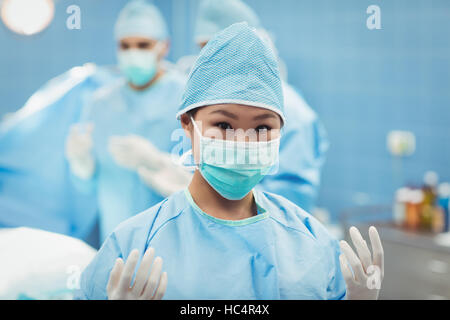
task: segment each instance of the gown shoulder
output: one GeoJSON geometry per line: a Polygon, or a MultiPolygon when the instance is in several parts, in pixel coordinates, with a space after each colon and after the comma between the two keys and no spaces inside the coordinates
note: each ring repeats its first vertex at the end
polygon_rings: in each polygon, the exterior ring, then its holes
{"type": "Polygon", "coordinates": [[[335,239],[323,224],[312,215],[283,196],[269,192],[263,191],[257,191],[257,199],[259,203],[269,214],[270,218],[286,228],[292,229],[304,233],[319,242],[329,245],[330,243],[335,241],[335,239]]]}
{"type": "Polygon", "coordinates": [[[177,218],[189,205],[186,199],[183,191],[178,191],[144,211],[120,223],[113,232],[116,238],[120,241],[131,236],[136,238],[136,240],[144,237],[147,239],[158,229],[169,221],[177,218]]]}

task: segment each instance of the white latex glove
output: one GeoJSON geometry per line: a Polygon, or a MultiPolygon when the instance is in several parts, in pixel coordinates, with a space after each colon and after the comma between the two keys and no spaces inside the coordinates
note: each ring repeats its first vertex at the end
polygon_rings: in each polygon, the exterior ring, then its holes
{"type": "Polygon", "coordinates": [[[158,192],[161,196],[166,197],[177,191],[184,189],[188,186],[192,178],[192,174],[180,165],[173,163],[171,158],[168,156],[164,167],[159,170],[150,170],[146,167],[142,166],[138,168],[138,173],[143,182],[150,187],[158,192]]]}
{"type": "Polygon", "coordinates": [[[369,235],[373,254],[373,258],[367,244],[356,227],[350,227],[350,236],[358,254],[357,255],[346,241],[342,240],[340,243],[342,253],[339,258],[342,272],[347,285],[347,300],[377,300],[384,275],[384,256],[383,249],[379,235],[375,227],[371,226],[369,229],[369,235]]]}
{"type": "Polygon", "coordinates": [[[163,157],[164,153],[158,150],[149,140],[137,135],[129,135],[125,136],[112,136],[109,140],[108,148],[116,163],[121,166],[131,170],[137,171],[139,167],[144,166],[148,167],[149,169],[158,170],[164,165],[165,158],[163,157]]]}
{"type": "Polygon", "coordinates": [[[153,248],[148,248],[143,257],[135,278],[134,284],[130,286],[139,257],[139,252],[135,249],[130,254],[125,265],[122,259],[118,258],[111,272],[107,287],[107,295],[109,300],[161,300],[165,292],[167,285],[167,272],[161,274],[163,260],[159,257],[153,260],[155,252],[153,248]]]}
{"type": "Polygon", "coordinates": [[[76,176],[82,179],[89,179],[93,176],[95,169],[95,160],[92,151],[93,145],[92,132],[94,128],[92,123],[87,124],[79,123],[71,126],[66,142],[65,149],[65,154],[70,166],[72,173],[76,176]]]}

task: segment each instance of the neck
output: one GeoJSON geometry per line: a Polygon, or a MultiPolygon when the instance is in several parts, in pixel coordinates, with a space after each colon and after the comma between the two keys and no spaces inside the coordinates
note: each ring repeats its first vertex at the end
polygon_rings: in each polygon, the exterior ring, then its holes
{"type": "Polygon", "coordinates": [[[148,83],[143,85],[144,86],[138,86],[130,82],[128,82],[129,86],[133,89],[137,91],[141,91],[145,90],[150,87],[160,79],[164,74],[165,73],[163,69],[159,68],[156,74],[148,83]]]}
{"type": "Polygon", "coordinates": [[[252,191],[240,200],[228,200],[215,191],[203,177],[198,170],[196,170],[188,188],[191,195],[194,201],[201,210],[210,215],[216,218],[226,220],[240,220],[252,217],[258,213],[252,191]]]}

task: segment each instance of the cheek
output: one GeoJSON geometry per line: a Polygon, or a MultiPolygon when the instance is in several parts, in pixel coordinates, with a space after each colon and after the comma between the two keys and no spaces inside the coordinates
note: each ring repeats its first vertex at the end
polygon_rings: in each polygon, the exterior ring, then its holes
{"type": "Polygon", "coordinates": [[[192,130],[193,131],[189,131],[189,137],[191,141],[192,154],[196,163],[198,163],[200,156],[200,146],[199,148],[200,143],[200,139],[198,135],[192,130]]]}
{"type": "MultiPolygon", "coordinates": [[[[195,163],[199,163],[200,155],[200,137],[197,133],[196,131],[191,131],[190,134],[193,139],[191,137],[192,145],[192,152],[194,157],[195,163]]],[[[219,128],[211,126],[210,128],[209,126],[204,128],[202,135],[203,137],[217,139],[224,139],[222,131],[219,128]]]]}
{"type": "Polygon", "coordinates": [[[216,127],[209,127],[204,129],[207,129],[203,132],[203,136],[206,137],[210,138],[223,140],[225,138],[223,133],[222,130],[216,127]]]}
{"type": "Polygon", "coordinates": [[[274,130],[270,130],[267,135],[268,140],[271,140],[276,139],[281,137],[281,133],[280,129],[272,129],[274,130]]]}

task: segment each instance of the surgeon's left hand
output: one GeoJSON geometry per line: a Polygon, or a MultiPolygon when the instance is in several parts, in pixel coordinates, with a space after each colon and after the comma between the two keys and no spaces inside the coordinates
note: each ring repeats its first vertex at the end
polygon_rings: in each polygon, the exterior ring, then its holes
{"type": "Polygon", "coordinates": [[[165,293],[167,285],[167,276],[166,272],[161,273],[162,269],[162,259],[159,257],[153,260],[155,252],[153,248],[148,248],[143,257],[139,268],[136,273],[134,284],[131,286],[133,276],[139,258],[139,254],[138,250],[133,250],[130,254],[125,265],[122,259],[118,258],[111,272],[107,287],[107,295],[109,300],[161,300],[165,293]]]}
{"type": "Polygon", "coordinates": [[[384,275],[384,254],[383,249],[379,235],[375,227],[371,226],[369,229],[369,235],[373,254],[373,258],[367,244],[356,227],[350,227],[350,236],[358,254],[358,256],[346,241],[342,240],[340,243],[342,253],[339,258],[342,272],[347,285],[347,300],[377,300],[384,275]]]}
{"type": "Polygon", "coordinates": [[[140,166],[145,166],[153,170],[159,170],[164,165],[165,157],[165,153],[159,150],[148,140],[143,137],[136,135],[128,135],[126,136],[113,136],[109,138],[108,147],[109,151],[117,164],[128,169],[136,171],[140,166]]]}

